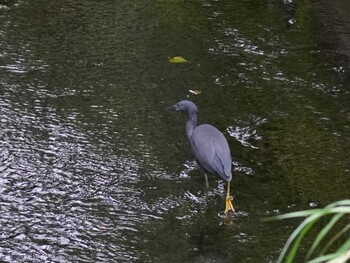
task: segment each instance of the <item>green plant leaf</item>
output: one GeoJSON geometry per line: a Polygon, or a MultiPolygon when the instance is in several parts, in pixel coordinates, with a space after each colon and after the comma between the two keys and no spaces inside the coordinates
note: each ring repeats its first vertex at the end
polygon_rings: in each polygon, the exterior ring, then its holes
{"type": "Polygon", "coordinates": [[[333,259],[337,257],[337,254],[335,253],[331,253],[333,254],[330,254],[318,257],[312,260],[307,262],[308,263],[317,263],[326,262],[333,259]]]}
{"type": "Polygon", "coordinates": [[[324,212],[324,209],[309,209],[311,210],[306,210],[294,212],[289,213],[281,215],[279,215],[264,219],[267,221],[277,220],[286,219],[294,218],[299,217],[307,217],[316,213],[320,212],[324,212]]]}
{"type": "Polygon", "coordinates": [[[170,57],[169,62],[174,63],[184,63],[188,62],[184,57],[180,56],[176,56],[171,58],[170,57]]]}
{"type": "Polygon", "coordinates": [[[350,238],[344,243],[343,244],[336,252],[337,253],[343,253],[350,249],[350,238]]]}
{"type": "Polygon", "coordinates": [[[332,203],[325,207],[328,208],[329,208],[337,206],[350,206],[350,200],[343,200],[339,201],[332,203]]]}
{"type": "MultiPolygon", "coordinates": [[[[281,263],[285,258],[285,262],[290,263],[294,261],[300,245],[303,239],[312,228],[317,221],[321,218],[328,215],[333,215],[328,223],[323,228],[316,237],[307,254],[307,258],[309,258],[338,221],[346,214],[350,214],[350,200],[343,200],[332,203],[321,209],[313,209],[289,213],[288,214],[280,215],[265,219],[263,220],[268,221],[278,219],[288,219],[302,217],[306,217],[302,223],[295,229],[286,242],[277,260],[278,263],[281,263]],[[289,252],[287,256],[286,255],[289,249],[289,252]]],[[[334,263],[346,263],[350,258],[350,238],[347,239],[334,253],[323,255],[332,245],[336,240],[344,235],[350,228],[349,222],[345,227],[334,236],[329,241],[319,254],[319,256],[307,262],[310,263],[319,263],[323,262],[334,263]]]]}
{"type": "Polygon", "coordinates": [[[320,243],[323,239],[328,233],[331,229],[336,223],[344,214],[340,213],[342,214],[337,214],[333,216],[329,223],[322,229],[315,239],[310,249],[307,254],[306,258],[308,259],[314,251],[319,245],[320,243]]]}
{"type": "Polygon", "coordinates": [[[339,206],[335,207],[329,208],[326,207],[322,209],[314,209],[299,211],[273,217],[271,218],[280,220],[281,219],[285,219],[299,217],[305,217],[310,216],[316,214],[320,214],[320,216],[322,216],[330,214],[335,214],[339,213],[350,214],[350,206],[339,206]]]}
{"type": "MultiPolygon", "coordinates": [[[[316,215],[314,215],[315,218],[309,220],[311,221],[307,222],[300,232],[298,236],[290,250],[286,258],[286,262],[288,263],[292,263],[299,248],[302,240],[305,236],[319,219],[320,218],[316,215]]],[[[314,216],[310,216],[308,219],[314,216]]]]}
{"type": "Polygon", "coordinates": [[[348,262],[348,261],[350,258],[350,249],[344,253],[341,254],[341,255],[334,259],[328,262],[331,263],[344,263],[348,262]]]}
{"type": "MultiPolygon", "coordinates": [[[[311,224],[311,226],[323,215],[318,215],[321,213],[316,213],[306,218],[295,230],[290,236],[287,241],[281,252],[279,257],[277,261],[277,263],[281,263],[285,255],[292,243],[303,230],[307,225],[311,224]]],[[[293,258],[292,259],[292,254],[289,254],[287,261],[288,262],[292,262],[293,258]]],[[[296,245],[300,245],[300,243],[296,245]]],[[[307,230],[305,233],[306,234],[307,230]]],[[[300,240],[301,241],[302,237],[300,240]]]]}
{"type": "Polygon", "coordinates": [[[325,208],[325,212],[328,214],[344,213],[349,214],[350,214],[350,206],[337,206],[339,207],[329,208],[325,208]]]}
{"type": "Polygon", "coordinates": [[[350,238],[334,253],[318,257],[312,260],[307,262],[308,263],[319,263],[323,262],[334,263],[345,263],[350,257],[350,238]]]}
{"type": "Polygon", "coordinates": [[[329,241],[321,251],[320,254],[323,255],[338,238],[339,238],[350,229],[350,224],[347,225],[334,236],[329,241]]]}

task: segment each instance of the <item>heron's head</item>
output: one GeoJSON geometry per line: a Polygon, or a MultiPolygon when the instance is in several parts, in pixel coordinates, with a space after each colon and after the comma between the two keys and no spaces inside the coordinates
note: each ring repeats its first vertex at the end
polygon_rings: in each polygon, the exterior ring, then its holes
{"type": "Polygon", "coordinates": [[[177,111],[184,111],[189,113],[190,112],[197,113],[198,111],[197,106],[191,101],[187,100],[183,100],[173,105],[173,109],[177,111]]]}

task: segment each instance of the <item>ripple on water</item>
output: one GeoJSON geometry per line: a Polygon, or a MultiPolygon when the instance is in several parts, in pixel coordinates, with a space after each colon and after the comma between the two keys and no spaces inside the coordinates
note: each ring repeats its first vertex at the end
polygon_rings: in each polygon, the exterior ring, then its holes
{"type": "Polygon", "coordinates": [[[86,261],[107,261],[111,258],[123,260],[137,258],[137,252],[130,249],[137,240],[134,233],[138,231],[137,226],[141,221],[152,218],[152,213],[146,210],[140,216],[140,206],[148,209],[141,200],[139,191],[135,191],[138,181],[138,162],[131,156],[116,155],[91,143],[91,138],[78,128],[79,124],[77,118],[69,118],[62,122],[53,108],[41,108],[46,114],[38,114],[37,110],[32,111],[5,98],[1,100],[1,119],[0,126],[2,133],[0,160],[0,194],[1,212],[0,223],[2,231],[0,238],[0,258],[11,261],[21,260],[30,261],[70,262],[75,260],[86,261]]]}
{"type": "Polygon", "coordinates": [[[247,119],[241,120],[237,120],[237,124],[234,126],[228,126],[227,130],[230,136],[234,138],[238,141],[244,146],[249,147],[255,149],[260,149],[256,146],[252,145],[251,141],[260,141],[263,137],[257,133],[257,127],[261,125],[262,124],[267,122],[267,119],[262,117],[256,116],[249,116],[249,118],[247,119]]]}

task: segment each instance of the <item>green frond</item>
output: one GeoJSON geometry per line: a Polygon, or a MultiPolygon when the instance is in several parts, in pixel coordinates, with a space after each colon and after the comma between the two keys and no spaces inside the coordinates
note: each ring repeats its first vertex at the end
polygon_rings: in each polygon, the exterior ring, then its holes
{"type": "Polygon", "coordinates": [[[320,243],[325,237],[336,223],[337,221],[345,214],[341,213],[333,216],[329,223],[322,229],[315,239],[310,249],[307,254],[306,258],[308,259],[319,245],[320,243]]]}
{"type": "MultiPolygon", "coordinates": [[[[316,223],[323,217],[328,216],[332,216],[328,223],[326,224],[318,234],[312,244],[307,254],[306,259],[310,258],[321,243],[328,236],[335,225],[346,214],[350,214],[350,200],[343,200],[332,203],[321,209],[313,209],[294,212],[282,215],[275,216],[267,219],[268,221],[273,220],[278,220],[305,217],[304,221],[295,229],[286,242],[278,258],[277,263],[281,263],[284,259],[286,263],[293,263],[303,239],[316,223]]],[[[336,240],[343,236],[346,232],[350,230],[350,224],[348,224],[333,236],[331,236],[327,244],[321,251],[317,257],[307,262],[308,263],[321,263],[325,262],[330,263],[346,263],[350,258],[350,238],[343,242],[343,244],[334,252],[326,255],[325,254],[336,240]]]]}

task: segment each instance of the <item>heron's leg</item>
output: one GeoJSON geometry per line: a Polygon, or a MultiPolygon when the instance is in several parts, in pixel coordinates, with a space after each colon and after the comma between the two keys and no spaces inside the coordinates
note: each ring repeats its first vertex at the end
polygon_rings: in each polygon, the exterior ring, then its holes
{"type": "Polygon", "coordinates": [[[232,181],[228,181],[227,186],[227,192],[226,197],[227,199],[230,195],[230,182],[232,181]]]}
{"type": "Polygon", "coordinates": [[[225,209],[225,214],[229,212],[231,210],[233,212],[235,212],[235,210],[233,206],[232,201],[233,199],[231,195],[230,197],[230,182],[232,181],[228,181],[227,188],[226,200],[225,209]]]}
{"type": "Polygon", "coordinates": [[[206,184],[207,189],[209,189],[209,185],[208,178],[206,170],[203,169],[198,162],[197,160],[196,165],[197,169],[204,174],[205,178],[206,184]]]}
{"type": "Polygon", "coordinates": [[[209,189],[208,177],[206,172],[204,172],[206,184],[207,189],[209,189]]]}

